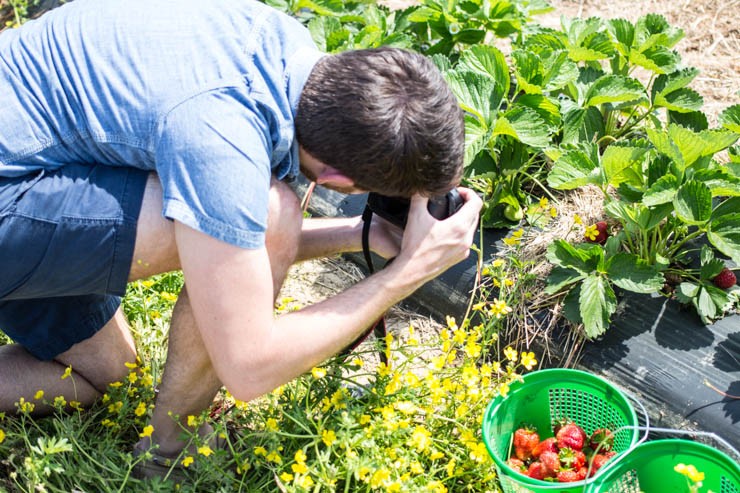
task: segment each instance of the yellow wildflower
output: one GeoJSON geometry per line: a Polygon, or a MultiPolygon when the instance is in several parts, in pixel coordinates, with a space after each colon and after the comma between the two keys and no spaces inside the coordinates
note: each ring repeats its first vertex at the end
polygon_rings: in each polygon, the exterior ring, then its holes
{"type": "Polygon", "coordinates": [[[589,240],[594,242],[599,235],[599,233],[597,227],[595,224],[586,227],[586,229],[584,233],[584,237],[589,240]]]}
{"type": "Polygon", "coordinates": [[[327,373],[325,368],[318,367],[314,367],[311,371],[312,376],[316,379],[320,379],[324,377],[327,373]]]}
{"type": "Polygon", "coordinates": [[[181,462],[182,466],[186,468],[190,466],[194,461],[194,458],[191,456],[186,456],[181,462]]]}
{"type": "Polygon", "coordinates": [[[258,446],[254,448],[254,454],[257,456],[267,456],[267,450],[262,446],[258,446]]]}
{"type": "Polygon", "coordinates": [[[390,472],[384,468],[380,468],[374,472],[370,480],[370,484],[372,488],[377,488],[383,485],[390,477],[390,472]]]}
{"type": "Polygon", "coordinates": [[[292,481],[294,476],[291,474],[287,472],[283,472],[282,474],[281,472],[280,478],[282,481],[287,483],[292,481]]]}
{"type": "Polygon", "coordinates": [[[66,367],[61,377],[62,381],[63,380],[71,376],[72,371],[72,367],[71,366],[67,366],[69,367],[66,367]]]}
{"type": "Polygon", "coordinates": [[[5,433],[1,428],[0,430],[0,443],[2,443],[5,439],[5,433]]]}
{"type": "Polygon", "coordinates": [[[579,225],[582,224],[582,219],[578,214],[574,214],[573,220],[574,218],[574,223],[579,225]]]}
{"type": "Polygon", "coordinates": [[[504,355],[506,359],[512,362],[516,362],[518,358],[518,354],[516,350],[513,348],[509,346],[507,346],[504,350],[504,355]]]}
{"type": "Polygon", "coordinates": [[[151,425],[146,425],[148,426],[145,426],[141,433],[138,435],[143,438],[146,437],[151,437],[152,434],[155,428],[151,425]]]}
{"type": "Polygon", "coordinates": [[[337,438],[335,432],[332,430],[323,430],[321,436],[322,436],[322,440],[325,444],[327,447],[331,447],[334,442],[335,442],[337,438]]]}
{"type": "Polygon", "coordinates": [[[147,406],[144,402],[140,402],[137,406],[134,412],[135,415],[140,417],[144,415],[145,414],[147,410],[147,406]]]}
{"type": "Polygon", "coordinates": [[[427,450],[430,446],[432,442],[431,437],[431,433],[424,426],[420,425],[416,426],[409,441],[410,445],[415,447],[419,451],[423,451],[427,450]]]}
{"type": "Polygon", "coordinates": [[[208,445],[204,445],[199,447],[198,446],[197,452],[202,455],[206,457],[207,457],[213,453],[213,450],[208,445]]]}
{"type": "Polygon", "coordinates": [[[521,363],[527,370],[531,370],[537,363],[537,361],[533,352],[521,352],[521,363]]]}

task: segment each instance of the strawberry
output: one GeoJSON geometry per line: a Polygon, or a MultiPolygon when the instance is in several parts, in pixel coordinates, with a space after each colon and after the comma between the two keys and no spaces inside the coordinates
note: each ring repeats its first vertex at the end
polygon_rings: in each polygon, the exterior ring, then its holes
{"type": "Polygon", "coordinates": [[[724,267],[722,271],[716,276],[711,281],[718,287],[722,289],[727,289],[735,285],[737,280],[735,275],[731,269],[724,267]]]}
{"type": "Polygon", "coordinates": [[[531,459],[533,450],[540,441],[538,433],[532,428],[528,427],[523,427],[515,430],[513,441],[515,457],[523,461],[531,459]]]}
{"type": "Polygon", "coordinates": [[[591,466],[591,475],[593,476],[605,463],[609,461],[611,457],[604,454],[595,454],[592,459],[591,466]]]}
{"type": "Polygon", "coordinates": [[[614,436],[612,432],[605,428],[599,428],[593,432],[589,440],[589,445],[595,452],[603,453],[612,450],[614,442],[614,436]]]}
{"type": "Polygon", "coordinates": [[[554,452],[545,451],[540,455],[539,459],[542,465],[543,474],[546,478],[550,478],[555,477],[557,473],[560,469],[560,462],[558,454],[554,452]]]}
{"type": "Polygon", "coordinates": [[[511,468],[518,472],[522,473],[526,473],[527,469],[523,461],[515,457],[510,457],[506,462],[511,468]]]}
{"type": "Polygon", "coordinates": [[[538,461],[533,461],[530,465],[527,471],[526,475],[534,479],[544,480],[545,476],[542,463],[538,461]]]}
{"type": "Polygon", "coordinates": [[[543,451],[548,451],[557,453],[558,451],[557,445],[557,441],[555,437],[550,437],[538,443],[534,449],[532,453],[533,457],[539,457],[543,451]]]}
{"type": "Polygon", "coordinates": [[[587,478],[588,472],[588,467],[584,466],[577,470],[577,477],[580,482],[580,480],[584,480],[587,478]]]}
{"type": "Polygon", "coordinates": [[[607,227],[607,223],[604,221],[600,221],[595,224],[595,236],[592,234],[588,234],[588,230],[585,238],[588,242],[601,244],[605,244],[608,237],[607,227]]]}
{"type": "Polygon", "coordinates": [[[563,469],[558,472],[556,477],[559,482],[574,482],[579,481],[579,476],[578,471],[571,469],[563,469]]]}
{"type": "Polygon", "coordinates": [[[562,465],[568,468],[576,470],[580,469],[586,462],[586,457],[583,452],[578,450],[574,450],[570,448],[564,448],[560,450],[558,455],[560,461],[562,465]]]}
{"type": "Polygon", "coordinates": [[[571,422],[559,429],[556,435],[557,443],[559,448],[570,448],[576,450],[582,450],[584,446],[587,437],[584,431],[576,424],[571,422]]]}

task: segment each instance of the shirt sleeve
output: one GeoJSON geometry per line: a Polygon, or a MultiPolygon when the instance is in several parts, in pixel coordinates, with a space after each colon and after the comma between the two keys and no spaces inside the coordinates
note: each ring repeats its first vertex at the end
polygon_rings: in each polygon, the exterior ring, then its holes
{"type": "Polygon", "coordinates": [[[268,125],[249,97],[247,88],[234,86],[216,89],[196,95],[175,107],[160,120],[159,137],[155,152],[157,171],[163,187],[163,213],[165,217],[175,220],[222,241],[244,248],[258,248],[263,246],[267,220],[272,147],[268,125]]]}

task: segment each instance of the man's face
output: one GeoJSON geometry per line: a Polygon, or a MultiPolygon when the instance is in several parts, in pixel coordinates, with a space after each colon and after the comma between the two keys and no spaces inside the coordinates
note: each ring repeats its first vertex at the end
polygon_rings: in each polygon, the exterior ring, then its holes
{"type": "Polygon", "coordinates": [[[302,173],[307,179],[327,188],[345,194],[357,194],[367,192],[355,186],[352,180],[326,164],[312,156],[301,147],[299,151],[300,169],[302,173]]]}

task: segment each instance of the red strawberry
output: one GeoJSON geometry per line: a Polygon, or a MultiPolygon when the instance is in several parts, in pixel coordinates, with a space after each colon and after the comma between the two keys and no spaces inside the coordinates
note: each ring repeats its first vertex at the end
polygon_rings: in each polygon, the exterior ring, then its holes
{"type": "Polygon", "coordinates": [[[587,477],[588,473],[588,469],[586,466],[582,466],[577,472],[577,477],[579,481],[581,480],[585,480],[587,477]]]}
{"type": "Polygon", "coordinates": [[[557,453],[558,451],[557,445],[557,441],[555,437],[550,437],[538,443],[534,449],[532,453],[533,457],[539,457],[543,451],[548,451],[557,453]]]}
{"type": "Polygon", "coordinates": [[[534,479],[544,480],[545,476],[542,463],[538,461],[533,461],[530,465],[528,469],[526,475],[534,479]]]}
{"type": "Polygon", "coordinates": [[[559,453],[559,458],[561,463],[565,468],[569,468],[575,470],[580,469],[586,462],[586,457],[583,452],[578,450],[574,450],[570,448],[562,448],[559,453]]]}
{"type": "Polygon", "coordinates": [[[558,454],[554,452],[545,451],[540,455],[539,459],[542,464],[543,473],[545,477],[555,477],[557,473],[560,469],[560,462],[558,454]]]}
{"type": "Polygon", "coordinates": [[[570,469],[563,469],[558,472],[556,477],[559,482],[574,482],[579,481],[579,476],[578,471],[570,469]]]}
{"type": "Polygon", "coordinates": [[[737,280],[735,275],[731,269],[724,267],[722,271],[716,276],[712,280],[714,284],[718,287],[722,289],[727,289],[735,285],[737,280]]]}
{"type": "Polygon", "coordinates": [[[513,441],[515,456],[519,459],[523,461],[529,460],[532,456],[532,452],[539,442],[539,436],[534,429],[527,427],[523,427],[515,430],[513,441]]]}
{"type": "Polygon", "coordinates": [[[612,450],[614,442],[614,436],[612,432],[605,428],[595,429],[589,440],[589,445],[595,452],[602,453],[612,450]]]}
{"type": "Polygon", "coordinates": [[[609,457],[604,454],[595,454],[592,459],[591,466],[591,475],[593,476],[605,463],[609,461],[611,457],[609,457]]]}
{"type": "Polygon", "coordinates": [[[595,223],[596,231],[596,237],[586,234],[586,239],[588,242],[601,244],[603,245],[606,241],[608,237],[607,227],[607,223],[604,221],[600,221],[595,223]]]}
{"type": "Polygon", "coordinates": [[[518,472],[525,473],[526,473],[527,469],[523,461],[515,457],[510,457],[506,462],[511,468],[518,472]]]}
{"type": "Polygon", "coordinates": [[[585,432],[576,424],[571,422],[559,429],[556,436],[557,442],[559,448],[570,448],[576,450],[582,450],[586,439],[587,438],[585,432]]]}

